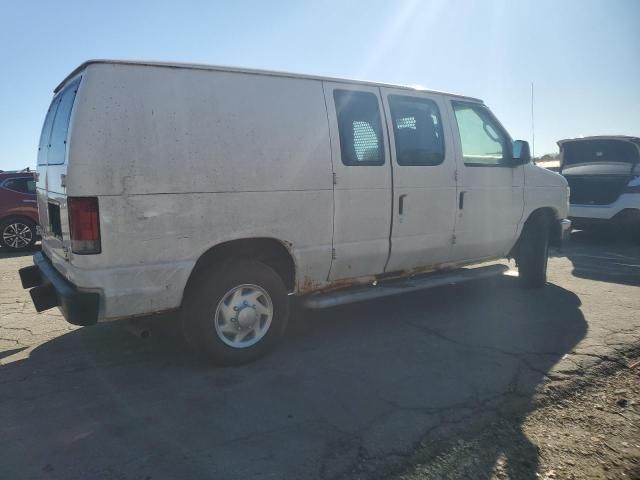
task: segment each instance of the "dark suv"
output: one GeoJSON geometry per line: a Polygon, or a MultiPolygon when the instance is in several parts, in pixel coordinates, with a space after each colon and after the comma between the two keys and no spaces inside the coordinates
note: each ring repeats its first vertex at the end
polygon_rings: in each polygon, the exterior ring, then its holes
{"type": "Polygon", "coordinates": [[[27,169],[19,172],[0,172],[0,246],[12,250],[22,250],[30,247],[36,242],[36,225],[38,221],[38,212],[36,199],[35,174],[27,169]]]}

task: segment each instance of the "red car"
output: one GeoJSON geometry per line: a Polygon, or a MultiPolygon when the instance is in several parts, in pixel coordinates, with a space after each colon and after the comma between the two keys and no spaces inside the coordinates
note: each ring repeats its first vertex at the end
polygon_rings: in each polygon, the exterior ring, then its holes
{"type": "Polygon", "coordinates": [[[0,246],[12,250],[22,250],[30,247],[36,242],[36,226],[39,220],[36,197],[35,175],[27,169],[19,172],[0,172],[0,246]]]}

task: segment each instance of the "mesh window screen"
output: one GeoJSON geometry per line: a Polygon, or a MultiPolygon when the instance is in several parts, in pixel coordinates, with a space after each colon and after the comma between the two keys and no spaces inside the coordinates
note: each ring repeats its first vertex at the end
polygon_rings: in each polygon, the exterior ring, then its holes
{"type": "Polygon", "coordinates": [[[370,161],[379,158],[379,146],[378,139],[374,130],[370,123],[362,121],[353,121],[353,140],[356,156],[359,161],[370,161]]]}
{"type": "Polygon", "coordinates": [[[416,129],[416,121],[415,117],[411,116],[413,117],[408,117],[400,118],[396,119],[396,127],[399,129],[404,129],[406,128],[414,130],[416,129]]]}
{"type": "Polygon", "coordinates": [[[384,165],[384,145],[382,141],[382,135],[381,122],[378,104],[378,98],[373,93],[342,90],[335,90],[334,95],[338,124],[342,162],[346,165],[384,165]]]}

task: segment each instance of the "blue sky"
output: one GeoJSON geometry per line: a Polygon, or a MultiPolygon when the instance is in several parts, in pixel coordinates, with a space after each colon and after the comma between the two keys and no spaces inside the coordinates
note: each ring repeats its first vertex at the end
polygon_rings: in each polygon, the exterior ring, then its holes
{"type": "Polygon", "coordinates": [[[179,1],[24,1],[0,0],[0,62],[0,170],[34,166],[40,128],[55,85],[80,63],[91,58],[155,59],[243,66],[419,85],[483,98],[515,138],[531,139],[530,112],[530,83],[535,83],[535,154],[557,151],[557,139],[582,135],[609,134],[640,135],[640,0],[564,1],[451,0],[365,1],[179,1]]]}

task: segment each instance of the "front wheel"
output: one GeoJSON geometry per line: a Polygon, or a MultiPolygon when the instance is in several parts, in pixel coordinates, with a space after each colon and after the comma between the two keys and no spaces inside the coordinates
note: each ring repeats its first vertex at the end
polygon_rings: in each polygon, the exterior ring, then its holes
{"type": "Polygon", "coordinates": [[[18,218],[13,219],[8,219],[0,223],[0,245],[8,249],[16,251],[24,250],[33,246],[36,240],[36,224],[30,220],[18,218]]]}
{"type": "Polygon", "coordinates": [[[545,286],[547,275],[547,271],[549,247],[549,227],[547,222],[541,220],[531,222],[526,224],[521,235],[520,242],[518,249],[518,263],[519,277],[523,286],[530,288],[539,288],[545,286]]]}
{"type": "Polygon", "coordinates": [[[286,288],[278,274],[268,266],[260,262],[251,260],[231,260],[217,267],[197,273],[185,295],[181,313],[183,331],[188,342],[196,353],[222,365],[238,365],[252,361],[267,353],[275,344],[285,330],[289,314],[289,300],[286,288]]]}

